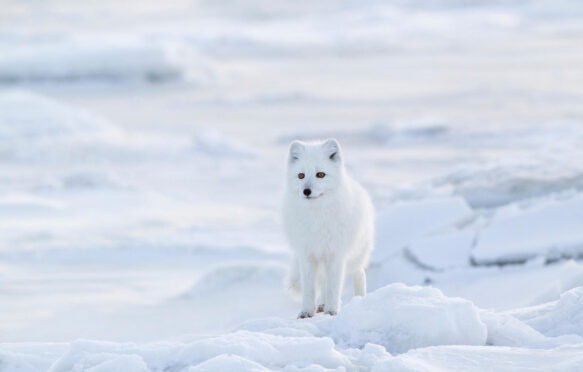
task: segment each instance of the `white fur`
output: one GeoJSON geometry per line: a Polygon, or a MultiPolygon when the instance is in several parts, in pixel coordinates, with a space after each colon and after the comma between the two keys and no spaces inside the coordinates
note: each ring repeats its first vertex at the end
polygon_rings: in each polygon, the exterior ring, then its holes
{"type": "Polygon", "coordinates": [[[351,273],[355,295],[363,297],[366,293],[366,279],[364,270],[368,264],[370,254],[373,248],[374,213],[372,204],[367,192],[345,172],[341,147],[334,138],[322,142],[310,143],[295,141],[290,144],[287,177],[287,184],[284,201],[283,216],[285,231],[290,244],[295,253],[293,272],[299,273],[302,292],[302,306],[299,318],[313,316],[318,304],[318,309],[332,315],[336,314],[339,310],[344,277],[346,273],[351,273]],[[311,191],[310,198],[306,197],[303,192],[308,187],[311,191]],[[325,176],[321,179],[316,177],[317,172],[324,172],[325,176]],[[303,180],[298,178],[299,173],[305,173],[303,180]]]}

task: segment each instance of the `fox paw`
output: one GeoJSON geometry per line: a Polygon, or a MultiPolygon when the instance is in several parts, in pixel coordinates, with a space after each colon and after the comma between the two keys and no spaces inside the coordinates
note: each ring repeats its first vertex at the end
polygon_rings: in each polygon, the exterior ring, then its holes
{"type": "Polygon", "coordinates": [[[321,305],[318,305],[316,312],[319,313],[324,312],[324,307],[325,305],[323,304],[319,304],[321,305]]]}
{"type": "Polygon", "coordinates": [[[325,314],[332,316],[336,316],[337,315],[337,311],[333,310],[329,310],[325,311],[325,314]]]}
{"type": "Polygon", "coordinates": [[[313,312],[303,311],[298,314],[298,319],[310,318],[313,317],[313,312]]]}

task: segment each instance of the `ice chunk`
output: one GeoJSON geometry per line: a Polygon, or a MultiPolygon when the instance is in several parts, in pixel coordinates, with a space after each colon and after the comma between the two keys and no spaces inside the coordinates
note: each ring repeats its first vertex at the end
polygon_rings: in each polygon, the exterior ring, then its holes
{"type": "Polygon", "coordinates": [[[459,221],[472,216],[472,211],[462,198],[452,197],[450,198],[438,198],[415,201],[399,202],[392,205],[387,209],[378,214],[376,224],[376,244],[373,253],[372,262],[378,262],[384,260],[397,252],[411,242],[441,228],[447,227],[459,221]]]}
{"type": "Polygon", "coordinates": [[[537,256],[542,255],[550,259],[565,257],[576,257],[583,254],[583,194],[578,193],[574,195],[557,200],[551,199],[544,199],[527,208],[523,208],[514,204],[499,210],[494,217],[492,223],[481,231],[478,237],[476,245],[472,252],[472,258],[476,264],[487,264],[517,262],[522,262],[537,256]]]}
{"type": "Polygon", "coordinates": [[[576,164],[564,162],[562,159],[581,156],[577,151],[570,154],[565,154],[558,159],[523,159],[517,162],[513,162],[505,159],[493,164],[479,165],[469,165],[452,172],[435,183],[439,185],[451,185],[455,194],[462,197],[474,208],[488,208],[497,207],[518,201],[542,196],[571,189],[583,190],[583,169],[576,164]]]}
{"type": "Polygon", "coordinates": [[[98,40],[63,40],[62,42],[20,46],[7,49],[0,57],[0,83],[68,81],[73,82],[90,80],[109,81],[137,81],[156,82],[179,79],[183,77],[185,73],[184,68],[175,61],[167,48],[150,43],[132,42],[117,42],[98,40]]]}
{"type": "Polygon", "coordinates": [[[431,236],[414,241],[407,247],[407,251],[413,260],[424,267],[432,269],[444,269],[462,266],[467,266],[470,262],[470,253],[476,233],[472,231],[460,231],[441,235],[431,236]]]}
{"type": "Polygon", "coordinates": [[[488,331],[488,344],[499,346],[525,347],[534,348],[550,348],[559,346],[565,344],[575,344],[583,342],[583,338],[575,335],[556,337],[547,337],[523,322],[506,313],[498,313],[490,311],[481,311],[480,316],[481,320],[486,324],[488,331]]]}
{"type": "Polygon", "coordinates": [[[583,343],[583,286],[569,290],[560,296],[559,300],[536,306],[518,309],[508,312],[545,335],[549,336],[572,335],[577,335],[582,336],[581,341],[583,343]]]}

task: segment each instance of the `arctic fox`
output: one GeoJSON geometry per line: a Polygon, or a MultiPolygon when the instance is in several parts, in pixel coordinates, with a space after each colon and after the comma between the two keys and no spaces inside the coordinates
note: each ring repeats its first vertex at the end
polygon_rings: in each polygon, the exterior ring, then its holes
{"type": "Polygon", "coordinates": [[[289,147],[287,179],[283,210],[283,219],[286,236],[295,254],[292,276],[299,276],[302,292],[302,306],[298,318],[312,317],[315,311],[336,315],[339,309],[345,273],[351,274],[355,296],[362,296],[366,295],[366,278],[364,270],[368,264],[370,254],[373,248],[374,222],[374,212],[371,200],[365,189],[347,174],[343,162],[343,155],[339,143],[334,139],[329,139],[322,142],[308,143],[293,141],[289,147]]]}

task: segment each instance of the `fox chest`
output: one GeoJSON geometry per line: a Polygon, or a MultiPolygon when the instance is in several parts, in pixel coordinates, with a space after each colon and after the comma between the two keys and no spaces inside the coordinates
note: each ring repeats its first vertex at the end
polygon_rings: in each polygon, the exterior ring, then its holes
{"type": "Polygon", "coordinates": [[[350,224],[350,218],[346,218],[347,216],[339,211],[335,213],[319,213],[311,211],[310,213],[296,213],[288,222],[288,237],[290,241],[295,247],[306,251],[311,255],[320,256],[347,249],[354,239],[354,224],[350,224]]]}

